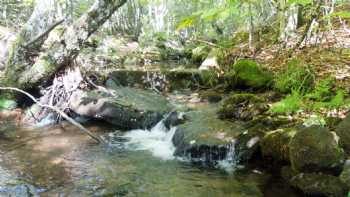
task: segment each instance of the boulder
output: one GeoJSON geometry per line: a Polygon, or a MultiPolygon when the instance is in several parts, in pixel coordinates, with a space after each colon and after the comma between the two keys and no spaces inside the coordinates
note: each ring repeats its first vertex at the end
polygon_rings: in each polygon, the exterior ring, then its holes
{"type": "Polygon", "coordinates": [[[228,98],[224,99],[222,104],[218,112],[219,117],[222,119],[231,119],[242,120],[246,121],[251,120],[258,115],[262,114],[268,110],[268,108],[267,104],[265,104],[264,100],[258,97],[253,94],[246,93],[240,94],[236,94],[232,93],[228,98]]]}
{"type": "Polygon", "coordinates": [[[234,148],[236,157],[237,157],[238,163],[242,163],[242,164],[250,161],[254,159],[257,154],[259,153],[260,147],[260,142],[264,132],[258,127],[252,127],[247,130],[239,135],[236,139],[234,148]]]}
{"type": "Polygon", "coordinates": [[[339,123],[335,130],[336,133],[339,137],[339,142],[341,147],[348,153],[350,153],[350,113],[344,120],[339,123]]]}
{"type": "Polygon", "coordinates": [[[349,189],[350,187],[350,160],[347,160],[344,165],[343,168],[343,169],[340,175],[340,179],[349,189]]]}
{"type": "Polygon", "coordinates": [[[232,66],[231,71],[225,74],[225,77],[227,81],[227,84],[232,88],[251,88],[256,89],[267,88],[272,84],[273,74],[263,69],[260,65],[255,62],[251,60],[240,60],[232,66]]]}
{"type": "Polygon", "coordinates": [[[164,97],[150,92],[124,87],[114,88],[109,90],[114,93],[112,95],[108,95],[104,92],[95,91],[87,92],[77,91],[71,96],[70,103],[70,109],[80,116],[103,120],[116,126],[122,130],[139,129],[150,128],[162,119],[164,115],[170,111],[170,105],[164,97]]]}
{"type": "Polygon", "coordinates": [[[215,165],[217,161],[225,159],[230,153],[234,154],[233,149],[234,140],[238,135],[244,131],[240,124],[218,119],[216,115],[216,105],[212,104],[208,104],[208,106],[201,107],[200,109],[195,110],[185,113],[186,121],[183,125],[179,125],[172,140],[176,148],[175,155],[187,157],[189,159],[193,162],[197,162],[210,165],[215,165]]]}
{"type": "Polygon", "coordinates": [[[345,155],[343,149],[339,147],[338,142],[338,136],[334,132],[330,132],[328,129],[317,126],[311,126],[311,127],[300,129],[291,140],[289,145],[290,159],[293,169],[302,172],[311,172],[327,170],[338,170],[344,162],[345,155]]]}
{"type": "Polygon", "coordinates": [[[338,197],[343,197],[347,196],[349,190],[347,186],[343,183],[341,181],[338,177],[330,175],[319,173],[299,173],[295,172],[292,168],[288,166],[289,167],[283,167],[281,172],[282,176],[285,180],[287,182],[293,187],[300,190],[305,194],[309,196],[317,196],[338,197]]]}
{"type": "Polygon", "coordinates": [[[292,128],[286,128],[284,129],[280,129],[268,132],[262,139],[260,143],[261,147],[262,155],[265,157],[270,157],[277,161],[289,161],[289,143],[296,133],[296,129],[292,128]]]}

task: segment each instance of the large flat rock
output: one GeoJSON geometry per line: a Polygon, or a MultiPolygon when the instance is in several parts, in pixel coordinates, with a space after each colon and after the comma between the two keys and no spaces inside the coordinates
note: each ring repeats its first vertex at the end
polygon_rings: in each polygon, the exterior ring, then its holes
{"type": "Polygon", "coordinates": [[[75,92],[71,98],[70,103],[70,108],[76,113],[81,116],[102,120],[117,126],[117,128],[122,130],[139,129],[150,128],[163,118],[166,113],[170,112],[171,107],[166,98],[160,95],[148,91],[135,89],[126,87],[119,87],[110,85],[109,90],[111,91],[112,95],[105,92],[94,91],[86,92],[80,92],[82,91],[75,92]]]}

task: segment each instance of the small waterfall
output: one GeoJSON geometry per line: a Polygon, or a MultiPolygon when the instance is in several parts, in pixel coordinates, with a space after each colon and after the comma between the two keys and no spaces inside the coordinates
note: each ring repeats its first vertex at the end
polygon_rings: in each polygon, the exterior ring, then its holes
{"type": "Polygon", "coordinates": [[[235,148],[236,144],[236,140],[233,140],[230,144],[226,146],[227,150],[227,152],[226,157],[222,160],[218,161],[217,166],[219,168],[225,170],[225,171],[230,173],[234,172],[234,171],[238,166],[239,168],[239,159],[237,155],[236,154],[236,150],[235,148]]]}
{"type": "Polygon", "coordinates": [[[167,129],[164,123],[164,119],[155,126],[149,130],[141,130],[143,129],[132,130],[121,136],[118,136],[119,145],[122,143],[125,148],[132,150],[147,150],[151,152],[153,156],[160,158],[164,160],[170,160],[175,158],[174,153],[176,148],[172,142],[172,139],[176,131],[176,127],[172,127],[169,129],[167,129]]]}

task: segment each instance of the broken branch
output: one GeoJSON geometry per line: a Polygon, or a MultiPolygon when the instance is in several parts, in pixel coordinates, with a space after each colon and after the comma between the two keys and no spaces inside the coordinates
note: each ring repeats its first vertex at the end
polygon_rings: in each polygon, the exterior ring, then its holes
{"type": "Polygon", "coordinates": [[[65,113],[59,109],[55,107],[50,105],[46,105],[41,103],[30,94],[29,93],[17,88],[11,87],[0,87],[0,90],[10,90],[22,93],[28,97],[41,107],[50,109],[61,115],[63,118],[72,124],[77,127],[88,135],[93,139],[99,143],[101,143],[105,144],[106,142],[100,137],[94,134],[79,123],[75,121],[75,120],[71,118],[65,113]]]}

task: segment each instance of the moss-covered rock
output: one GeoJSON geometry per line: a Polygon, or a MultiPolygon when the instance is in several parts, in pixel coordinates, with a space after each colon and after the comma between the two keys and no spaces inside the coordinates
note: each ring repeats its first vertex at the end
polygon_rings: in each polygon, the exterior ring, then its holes
{"type": "Polygon", "coordinates": [[[293,169],[298,171],[305,172],[312,172],[326,170],[337,170],[343,164],[345,155],[343,149],[339,147],[338,142],[338,138],[335,133],[329,131],[328,129],[317,126],[311,126],[311,127],[300,129],[291,140],[289,149],[290,151],[290,158],[293,169]]]}
{"type": "Polygon", "coordinates": [[[224,94],[220,92],[215,90],[209,90],[201,92],[200,93],[200,98],[203,99],[207,100],[211,103],[216,103],[222,100],[223,95],[224,94]]]}
{"type": "Polygon", "coordinates": [[[186,157],[193,162],[198,162],[206,164],[214,164],[219,160],[224,160],[232,147],[232,142],[238,135],[244,131],[244,129],[241,124],[228,121],[221,120],[217,118],[216,113],[217,108],[215,104],[207,104],[209,105],[203,106],[196,110],[187,112],[185,115],[186,122],[183,124],[178,126],[176,131],[172,140],[176,148],[175,155],[186,157]]]}
{"type": "Polygon", "coordinates": [[[348,153],[350,153],[350,115],[349,115],[341,122],[340,122],[336,128],[335,132],[339,137],[339,142],[341,147],[348,153]]]}
{"type": "Polygon", "coordinates": [[[271,157],[275,160],[280,161],[289,161],[289,143],[296,133],[296,129],[290,128],[286,128],[288,129],[280,129],[273,131],[267,133],[260,142],[262,154],[264,157],[271,157]]]}
{"type": "Polygon", "coordinates": [[[343,171],[341,172],[340,177],[339,177],[342,182],[349,188],[350,188],[350,160],[347,160],[344,165],[343,167],[343,171]]]}
{"type": "Polygon", "coordinates": [[[232,66],[232,70],[225,75],[225,77],[228,81],[228,85],[231,87],[253,88],[256,89],[265,88],[270,86],[273,78],[273,75],[269,72],[263,69],[260,65],[255,62],[251,60],[241,60],[232,66]]]}
{"type": "Polygon", "coordinates": [[[298,173],[288,166],[289,167],[283,167],[281,172],[282,176],[291,186],[301,190],[304,194],[314,196],[340,197],[345,197],[348,192],[348,187],[337,177],[320,173],[298,173]]]}
{"type": "Polygon", "coordinates": [[[230,119],[247,120],[251,120],[256,116],[261,114],[267,111],[268,107],[264,100],[258,97],[253,94],[245,93],[241,94],[233,94],[224,100],[218,112],[219,117],[222,119],[230,119]]]}

